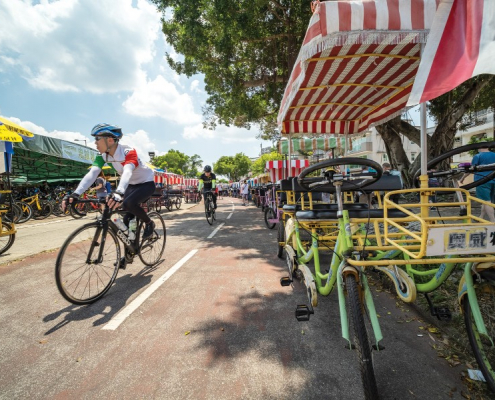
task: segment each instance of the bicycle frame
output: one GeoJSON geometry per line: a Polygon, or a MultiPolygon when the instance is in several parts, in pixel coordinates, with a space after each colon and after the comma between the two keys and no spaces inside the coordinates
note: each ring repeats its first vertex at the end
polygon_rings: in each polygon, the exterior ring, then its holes
{"type": "MultiPolygon", "coordinates": [[[[345,274],[354,274],[361,285],[366,306],[368,310],[377,348],[379,348],[379,343],[383,338],[368,282],[364,273],[364,268],[351,266],[347,261],[352,257],[360,257],[354,250],[348,210],[343,210],[339,217],[335,222],[339,229],[328,273],[322,273],[318,246],[319,236],[316,232],[316,227],[311,230],[311,248],[306,251],[300,238],[300,224],[296,217],[291,219],[286,223],[286,250],[289,257],[293,257],[298,269],[302,270],[311,306],[317,306],[315,296],[316,292],[327,297],[332,292],[337,282],[342,336],[351,346],[351,339],[349,333],[349,323],[347,315],[345,295],[343,285],[345,274]],[[315,272],[313,275],[306,265],[312,259],[314,263],[315,272]],[[296,253],[294,253],[292,247],[288,244],[291,240],[296,246],[296,253]]],[[[337,191],[337,196],[340,196],[340,187],[337,191]]],[[[294,271],[290,270],[291,278],[294,271]]],[[[294,267],[289,263],[289,269],[294,267]]]]}

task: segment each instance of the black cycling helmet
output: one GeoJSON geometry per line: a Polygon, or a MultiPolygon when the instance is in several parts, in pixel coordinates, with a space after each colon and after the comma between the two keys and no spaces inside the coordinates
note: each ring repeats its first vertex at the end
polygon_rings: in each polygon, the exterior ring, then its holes
{"type": "Polygon", "coordinates": [[[204,172],[210,172],[212,171],[212,167],[208,165],[207,164],[204,168],[204,172]]]}
{"type": "Polygon", "coordinates": [[[104,123],[94,126],[91,132],[91,135],[95,137],[98,136],[111,137],[118,140],[119,139],[123,136],[121,128],[117,126],[104,123]]]}

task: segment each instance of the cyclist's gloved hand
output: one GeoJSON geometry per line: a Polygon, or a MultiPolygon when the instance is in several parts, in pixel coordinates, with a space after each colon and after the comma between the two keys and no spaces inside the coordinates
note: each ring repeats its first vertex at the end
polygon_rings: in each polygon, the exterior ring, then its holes
{"type": "Polygon", "coordinates": [[[64,197],[62,201],[62,211],[64,211],[64,213],[67,206],[67,204],[76,203],[78,198],[79,198],[79,195],[75,193],[71,193],[73,194],[68,194],[65,196],[64,197]]]}
{"type": "Polygon", "coordinates": [[[107,203],[109,207],[109,208],[114,210],[121,206],[123,201],[123,194],[119,192],[115,191],[108,196],[107,203]]]}

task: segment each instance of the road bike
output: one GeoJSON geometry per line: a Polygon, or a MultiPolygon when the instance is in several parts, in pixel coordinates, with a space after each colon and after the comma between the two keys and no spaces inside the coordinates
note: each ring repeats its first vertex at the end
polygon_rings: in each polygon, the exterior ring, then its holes
{"type": "Polygon", "coordinates": [[[41,199],[38,191],[33,195],[22,199],[22,202],[27,203],[32,209],[34,219],[42,219],[46,218],[52,214],[53,208],[52,204],[48,201],[41,199]]]}
{"type": "Polygon", "coordinates": [[[214,205],[213,198],[214,194],[212,190],[204,190],[204,202],[205,212],[206,218],[209,224],[212,225],[214,220],[216,220],[216,211],[214,205]]]}
{"type": "Polygon", "coordinates": [[[71,303],[81,305],[93,303],[102,297],[110,288],[116,279],[119,269],[124,269],[127,264],[132,262],[136,255],[147,266],[151,267],[157,265],[160,261],[166,245],[166,229],[164,219],[156,212],[151,212],[147,214],[155,224],[155,230],[149,238],[142,240],[144,225],[143,221],[138,221],[134,239],[129,238],[129,232],[119,228],[111,218],[113,212],[108,206],[105,199],[99,200],[79,200],[84,203],[94,202],[105,205],[101,218],[95,221],[84,225],[74,231],[65,241],[58,254],[55,269],[55,275],[57,287],[62,296],[71,303]],[[123,245],[124,257],[121,257],[120,241],[123,245]]]}

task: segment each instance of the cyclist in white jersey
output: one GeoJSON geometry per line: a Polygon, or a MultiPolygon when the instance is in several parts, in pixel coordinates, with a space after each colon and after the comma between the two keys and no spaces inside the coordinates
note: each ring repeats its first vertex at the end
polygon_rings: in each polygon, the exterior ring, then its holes
{"type": "Polygon", "coordinates": [[[127,212],[124,218],[124,223],[128,226],[130,220],[135,216],[146,224],[142,239],[144,240],[151,236],[155,228],[154,224],[140,205],[152,196],[155,190],[153,171],[140,160],[135,149],[126,145],[118,144],[123,135],[120,127],[107,124],[98,124],[92,130],[91,135],[95,137],[97,150],[101,153],[96,157],[90,170],[83,178],[74,192],[65,198],[62,206],[65,210],[66,203],[74,201],[94,183],[105,163],[111,164],[121,176],[118,188],[107,197],[107,203],[111,209],[115,209],[122,205],[127,212]]]}

